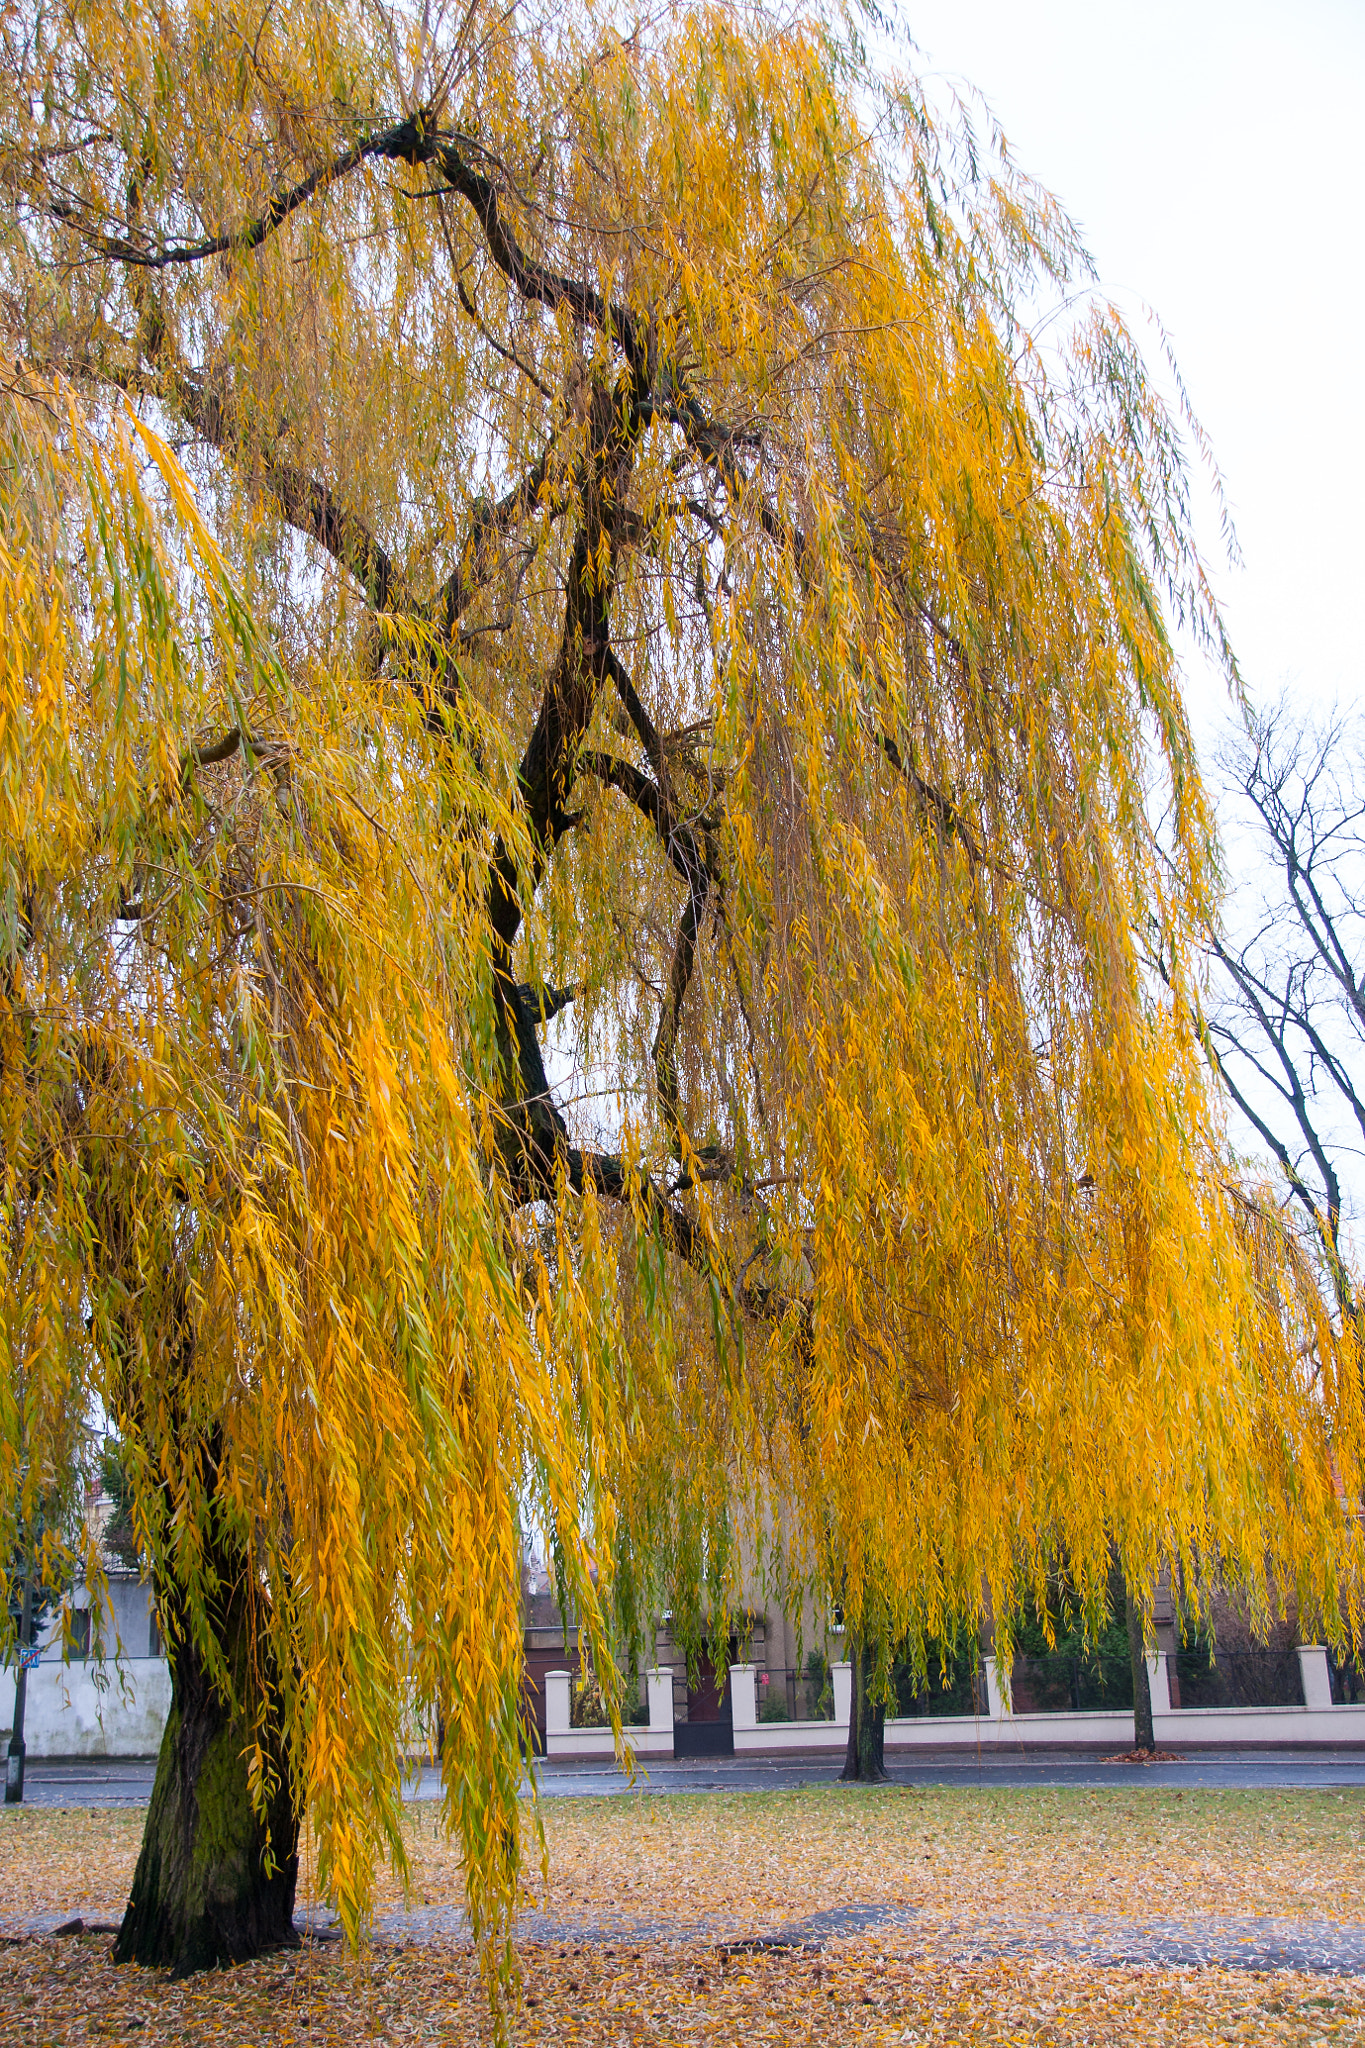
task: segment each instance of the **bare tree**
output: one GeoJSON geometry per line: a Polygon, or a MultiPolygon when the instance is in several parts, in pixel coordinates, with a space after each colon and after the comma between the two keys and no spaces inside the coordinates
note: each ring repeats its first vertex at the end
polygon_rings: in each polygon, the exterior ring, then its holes
{"type": "Polygon", "coordinates": [[[1334,712],[1322,722],[1297,716],[1286,697],[1264,711],[1252,711],[1218,757],[1232,865],[1245,853],[1257,856],[1244,879],[1235,877],[1227,919],[1209,933],[1214,977],[1204,1041],[1236,1105],[1273,1155],[1312,1229],[1341,1318],[1360,1313],[1343,1229],[1351,1224],[1351,1176],[1365,1141],[1365,721],[1334,712]]]}

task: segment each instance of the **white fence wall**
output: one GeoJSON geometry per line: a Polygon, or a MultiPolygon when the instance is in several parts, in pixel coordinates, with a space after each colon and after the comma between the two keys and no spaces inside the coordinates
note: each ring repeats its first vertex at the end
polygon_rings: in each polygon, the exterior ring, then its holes
{"type": "MultiPolygon", "coordinates": [[[[1159,1747],[1365,1746],[1365,1706],[1332,1706],[1326,1650],[1319,1645],[1299,1648],[1305,1707],[1171,1709],[1165,1656],[1149,1659],[1155,1739],[1159,1747]]],[[[922,1716],[887,1720],[884,1740],[888,1751],[952,1749],[1006,1750],[1102,1746],[1115,1753],[1132,1747],[1134,1728],[1131,1710],[1014,1715],[1005,1697],[992,1657],[984,1659],[988,1708],[983,1716],[922,1716]]],[[[831,1665],[835,1717],[829,1721],[758,1722],[754,1666],[732,1664],[730,1686],[735,1753],[741,1755],[842,1751],[846,1747],[851,1703],[851,1666],[846,1662],[831,1665]]],[[[614,1747],[610,1729],[573,1729],[569,1723],[569,1673],[547,1676],[547,1750],[550,1757],[611,1757],[614,1747]]],[[[651,1729],[624,1731],[635,1754],[672,1754],[672,1675],[650,1673],[651,1729]]]]}
{"type": "MultiPolygon", "coordinates": [[[[116,1666],[42,1660],[29,1672],[25,1733],[27,1752],[33,1758],[130,1758],[156,1755],[170,1704],[169,1668],[163,1658],[133,1658],[116,1666]]],[[[1150,1666],[1156,1742],[1162,1747],[1365,1746],[1365,1706],[1332,1706],[1325,1649],[1308,1645],[1300,1650],[1305,1707],[1170,1709],[1164,1658],[1150,1666]]],[[[1000,1751],[1098,1744],[1118,1752],[1131,1746],[1134,1725],[1130,1711],[1013,1715],[1003,1697],[992,1658],[986,1660],[988,1711],[984,1716],[920,1717],[887,1720],[884,1739],[890,1752],[954,1748],[1000,1751]]],[[[829,1722],[758,1723],[754,1666],[731,1666],[731,1700],[736,1754],[775,1754],[815,1750],[842,1751],[847,1742],[852,1668],[845,1662],[832,1666],[835,1718],[829,1722]]],[[[570,1674],[564,1670],[546,1676],[548,1756],[610,1759],[616,1752],[611,1729],[570,1727],[570,1674]]],[[[625,1744],[635,1756],[673,1756],[673,1687],[671,1670],[647,1673],[650,1726],[624,1730],[625,1744]]],[[[13,1714],[13,1669],[0,1673],[0,1742],[7,1741],[13,1714]]]]}

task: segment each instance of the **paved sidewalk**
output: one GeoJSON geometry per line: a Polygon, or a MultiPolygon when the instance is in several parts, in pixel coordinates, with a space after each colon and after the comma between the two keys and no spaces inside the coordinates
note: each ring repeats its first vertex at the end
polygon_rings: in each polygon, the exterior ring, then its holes
{"type": "MultiPolygon", "coordinates": [[[[1286,1917],[1194,1915],[1146,1920],[1124,1915],[1028,1914],[942,1915],[882,1902],[828,1909],[776,1927],[749,1926],[711,1914],[688,1920],[601,1915],[576,1920],[527,1909],[517,1918],[518,1943],[559,1948],[639,1949],[657,1945],[711,1948],[727,1958],[772,1951],[820,1951],[832,1943],[872,1936],[881,1954],[968,1964],[990,1958],[1046,1955],[1099,1966],[1196,1969],[1210,1966],[1257,1972],[1288,1970],[1334,1977],[1365,1978],[1365,1925],[1286,1917]]],[[[459,1904],[382,1912],[372,1926],[378,1946],[400,1949],[436,1942],[469,1943],[468,1918],[459,1904]]],[[[69,1915],[49,1911],[6,1922],[2,1939],[11,1942],[73,1931],[69,1915]]],[[[324,1944],[341,1940],[340,1924],[326,1908],[300,1909],[295,1918],[301,1932],[324,1944]]],[[[110,1935],[114,1925],[91,1920],[82,1931],[110,1935]]]]}
{"type": "MultiPolygon", "coordinates": [[[[1181,1763],[1144,1766],[1107,1763],[1091,1754],[1022,1751],[1017,1754],[916,1756],[914,1762],[893,1761],[889,1778],[897,1784],[971,1786],[1064,1786],[1129,1790],[1135,1785],[1181,1789],[1365,1789],[1365,1755],[1358,1751],[1291,1751],[1193,1752],[1181,1763]]],[[[535,1769],[541,1797],[609,1797],[631,1792],[639,1796],[758,1792],[837,1784],[842,1760],[824,1755],[803,1759],[641,1760],[632,1786],[617,1766],[572,1760],[541,1760],[535,1769]]],[[[155,1765],[150,1761],[28,1761],[24,1800],[36,1806],[93,1807],[147,1804],[152,1788],[155,1765]]],[[[405,1789],[409,1798],[429,1801],[439,1796],[439,1774],[429,1767],[416,1774],[405,1789]]]]}

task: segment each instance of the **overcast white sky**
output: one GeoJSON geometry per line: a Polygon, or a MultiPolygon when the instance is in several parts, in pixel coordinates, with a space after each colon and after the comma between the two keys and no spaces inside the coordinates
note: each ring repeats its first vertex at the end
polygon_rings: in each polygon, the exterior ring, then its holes
{"type": "MultiPolygon", "coordinates": [[[[998,117],[1019,163],[1057,192],[1080,223],[1105,287],[1134,321],[1145,302],[1161,315],[1226,480],[1246,567],[1229,573],[1214,523],[1203,533],[1249,688],[1266,697],[1286,684],[1315,701],[1361,701],[1365,680],[1359,613],[1365,597],[1365,165],[1365,0],[960,0],[903,0],[904,18],[922,53],[921,73],[979,86],[998,117]]],[[[1191,707],[1202,739],[1222,712],[1226,697],[1203,675],[1191,676],[1191,707]]]]}

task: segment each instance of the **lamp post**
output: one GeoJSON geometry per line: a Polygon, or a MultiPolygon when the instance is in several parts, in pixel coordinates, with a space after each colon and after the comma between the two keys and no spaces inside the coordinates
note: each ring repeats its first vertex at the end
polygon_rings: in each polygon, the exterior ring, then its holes
{"type": "Polygon", "coordinates": [[[32,1577],[26,1570],[23,1583],[12,1729],[6,1761],[5,1804],[21,1803],[23,1798],[25,1755],[24,1728],[28,1672],[31,1659],[30,1641],[32,1629],[32,1577]]]}

